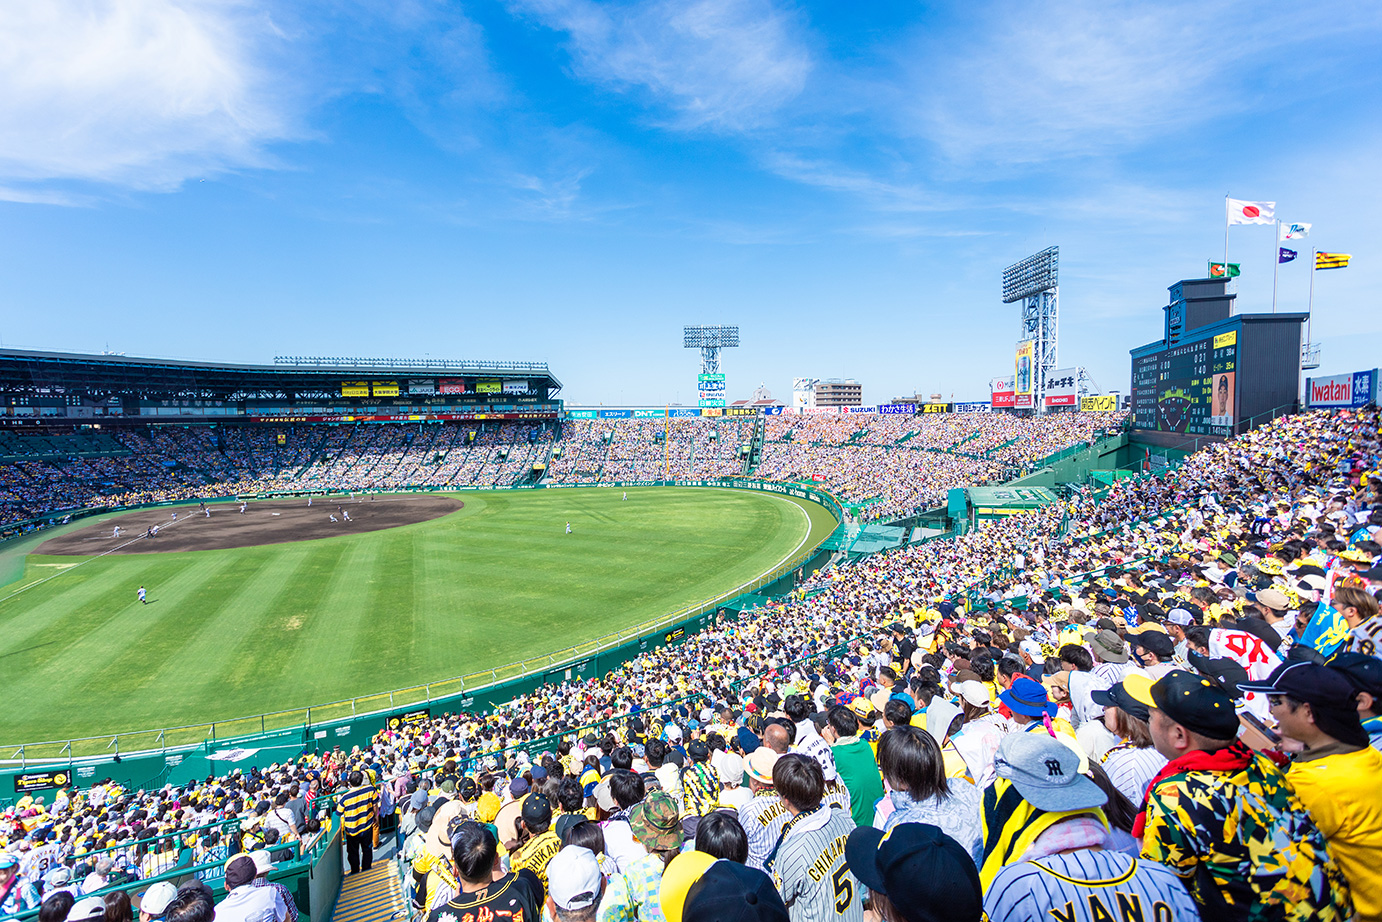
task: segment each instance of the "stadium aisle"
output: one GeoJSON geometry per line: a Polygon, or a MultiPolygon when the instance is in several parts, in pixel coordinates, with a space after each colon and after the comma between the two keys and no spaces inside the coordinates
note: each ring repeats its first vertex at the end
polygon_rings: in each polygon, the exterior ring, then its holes
{"type": "Polygon", "coordinates": [[[392,859],[376,860],[370,870],[345,877],[331,922],[377,922],[406,917],[407,909],[401,884],[397,862],[392,859]]]}

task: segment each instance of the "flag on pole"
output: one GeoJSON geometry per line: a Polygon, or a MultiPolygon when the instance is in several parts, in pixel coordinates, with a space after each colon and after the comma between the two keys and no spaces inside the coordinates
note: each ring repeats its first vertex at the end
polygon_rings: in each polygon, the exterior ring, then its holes
{"type": "Polygon", "coordinates": [[[1348,267],[1352,254],[1317,252],[1315,268],[1319,270],[1344,268],[1348,267]]]}
{"type": "Polygon", "coordinates": [[[1297,239],[1307,237],[1313,224],[1307,223],[1294,223],[1292,224],[1281,224],[1281,230],[1280,239],[1283,240],[1297,239]]]}
{"type": "Polygon", "coordinates": [[[1241,273],[1239,263],[1227,263],[1227,271],[1225,271],[1225,263],[1209,261],[1208,266],[1208,278],[1231,278],[1238,277],[1241,273]]]}
{"type": "Polygon", "coordinates": [[[1284,247],[1279,247],[1278,262],[1282,264],[1290,262],[1294,260],[1298,257],[1298,252],[1284,247]]]}
{"type": "Polygon", "coordinates": [[[1249,224],[1273,224],[1275,220],[1275,202],[1262,202],[1244,201],[1227,198],[1228,225],[1249,224]]]}

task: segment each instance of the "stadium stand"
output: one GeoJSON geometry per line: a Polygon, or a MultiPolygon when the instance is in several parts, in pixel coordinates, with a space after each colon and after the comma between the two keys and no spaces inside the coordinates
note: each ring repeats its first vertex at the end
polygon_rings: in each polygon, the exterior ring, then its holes
{"type": "MultiPolygon", "coordinates": [[[[294,840],[309,850],[349,800],[353,817],[396,823],[414,917],[443,922],[503,903],[534,919],[544,901],[556,919],[723,919],[728,900],[743,919],[862,919],[864,892],[879,919],[1123,918],[1136,905],[1160,919],[1377,919],[1382,912],[1382,795],[1375,784],[1382,767],[1382,662],[1378,661],[1382,491],[1377,409],[1291,415],[1190,455],[1175,469],[1125,480],[1066,504],[1004,519],[969,534],[881,553],[814,575],[791,598],[726,618],[679,644],[648,651],[604,676],[543,686],[485,713],[440,714],[385,729],[360,751],[323,750],[284,764],[157,790],[123,790],[108,783],[20,798],[0,819],[0,915],[33,915],[41,902],[136,890],[174,859],[193,877],[211,867],[251,887],[233,856],[294,840]]],[[[415,482],[439,454],[447,476],[483,483],[510,476],[502,447],[541,454],[542,434],[494,427],[461,451],[465,431],[344,428],[260,444],[248,433],[214,447],[193,434],[123,436],[130,455],[9,463],[14,504],[83,497],[65,466],[115,460],[100,476],[158,494],[216,483],[388,482],[415,482]]],[[[767,444],[869,452],[849,481],[859,491],[883,489],[872,470],[922,454],[1003,454],[1008,462],[1094,435],[1078,423],[973,422],[979,434],[914,418],[861,427],[852,420],[773,420],[767,444]]],[[[649,427],[595,420],[562,439],[559,471],[572,482],[596,482],[612,459],[621,477],[666,465],[643,444],[649,427]]],[[[680,429],[667,448],[698,477],[731,460],[735,425],[680,429]]],[[[837,476],[844,455],[821,454],[818,473],[837,476]]],[[[90,918],[61,907],[44,918],[90,918]]]]}

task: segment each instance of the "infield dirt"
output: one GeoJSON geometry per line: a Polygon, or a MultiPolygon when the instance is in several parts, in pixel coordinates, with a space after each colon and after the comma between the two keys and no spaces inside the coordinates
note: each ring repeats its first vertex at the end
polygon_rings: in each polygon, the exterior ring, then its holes
{"type": "Polygon", "coordinates": [[[53,538],[36,548],[34,554],[62,556],[90,556],[103,553],[136,554],[229,549],[300,541],[377,531],[436,519],[463,508],[464,503],[452,497],[422,494],[348,497],[314,497],[310,508],[306,498],[250,501],[242,515],[238,502],[208,504],[209,518],[195,505],[140,510],[53,538]],[[153,524],[160,528],[156,537],[144,537],[153,524]],[[113,535],[117,524],[121,530],[120,538],[113,535]]]}

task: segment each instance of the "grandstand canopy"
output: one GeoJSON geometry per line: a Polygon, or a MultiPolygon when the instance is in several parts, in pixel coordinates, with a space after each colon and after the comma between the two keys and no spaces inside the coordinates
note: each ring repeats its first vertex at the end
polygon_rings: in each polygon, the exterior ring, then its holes
{"type": "Polygon", "coordinates": [[[95,396],[193,397],[207,399],[233,399],[251,397],[282,397],[339,396],[343,381],[388,379],[400,381],[400,390],[406,390],[406,380],[493,378],[502,382],[527,380],[532,392],[550,397],[562,387],[544,362],[457,362],[450,365],[433,361],[363,360],[374,364],[282,364],[266,365],[232,364],[109,355],[75,354],[9,349],[0,349],[0,390],[12,393],[74,392],[95,396]]]}

